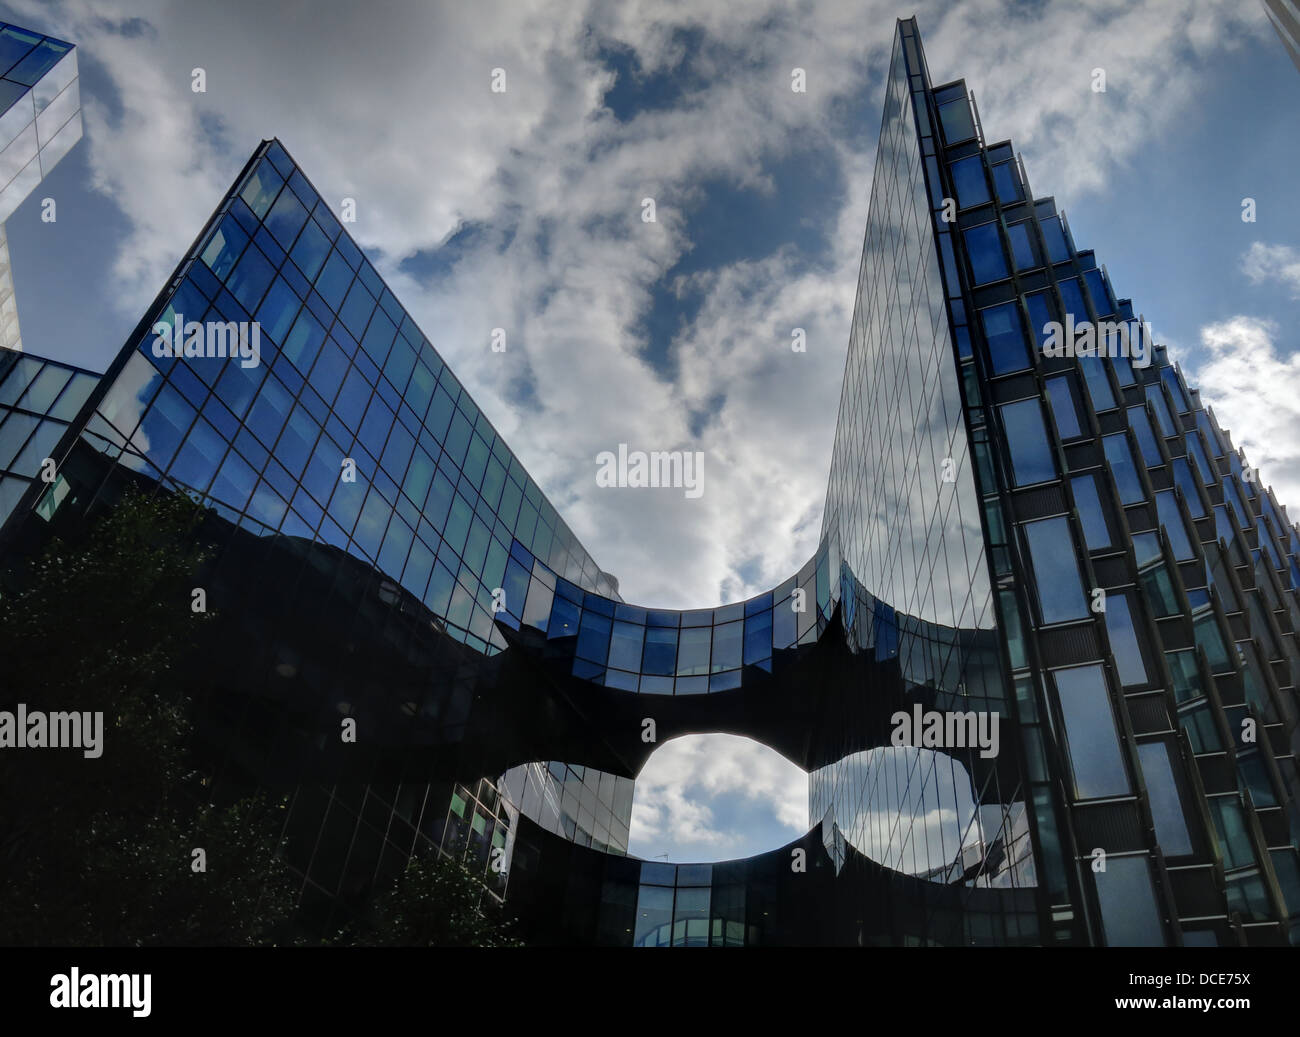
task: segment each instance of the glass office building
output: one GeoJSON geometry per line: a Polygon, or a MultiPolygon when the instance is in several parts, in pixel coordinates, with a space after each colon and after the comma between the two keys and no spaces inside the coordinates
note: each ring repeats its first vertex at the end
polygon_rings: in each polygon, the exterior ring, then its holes
{"type": "Polygon", "coordinates": [[[23,348],[4,223],[68,151],[81,139],[82,125],[77,56],[73,45],[41,33],[0,22],[0,347],[17,350],[23,348]]]}
{"type": "MultiPolygon", "coordinates": [[[[1134,313],[1047,197],[1035,199],[1008,142],[987,143],[964,82],[932,85],[914,21],[897,24],[820,543],[803,568],[769,592],[715,609],[659,610],[630,605],[578,541],[277,140],[259,147],[108,371],[51,447],[57,478],[23,484],[0,536],[0,553],[21,556],[134,485],[196,493],[210,506],[199,535],[217,547],[203,575],[219,630],[191,677],[200,708],[201,760],[216,789],[261,786],[289,791],[286,858],[302,877],[302,917],[326,926],[400,871],[411,852],[443,852],[470,862],[535,943],[664,946],[757,945],[1262,944],[1295,942],[1300,912],[1296,755],[1300,534],[1156,345],[1149,364],[1042,350],[1044,325],[1128,320],[1134,313]],[[627,856],[633,781],[656,745],[642,740],[644,718],[654,718],[658,743],[694,731],[726,731],[759,739],[808,771],[811,831],[787,846],[742,861],[671,865],[627,856]],[[959,719],[936,739],[898,739],[899,714],[959,719]],[[158,323],[197,330],[179,357],[158,347],[158,323]],[[339,748],[340,717],[357,719],[359,744],[339,748]],[[255,322],[257,357],[229,349],[255,322]]],[[[20,408],[43,372],[25,368],[0,385],[20,408]]],[[[22,414],[37,421],[61,404],[44,389],[22,414]]]]}

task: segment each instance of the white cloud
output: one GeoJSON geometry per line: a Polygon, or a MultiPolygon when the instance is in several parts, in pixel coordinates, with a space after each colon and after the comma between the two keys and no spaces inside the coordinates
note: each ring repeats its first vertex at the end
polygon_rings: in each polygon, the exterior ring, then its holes
{"type": "Polygon", "coordinates": [[[657,749],[636,779],[630,838],[632,852],[654,857],[667,847],[675,860],[721,860],[771,849],[807,831],[807,773],[772,749],[750,739],[729,734],[686,735],[667,742],[657,749]],[[739,797],[746,816],[746,832],[733,828],[736,819],[717,816],[724,812],[721,797],[739,797]],[[775,836],[769,845],[745,844],[752,838],[756,822],[775,836]]]}
{"type": "Polygon", "coordinates": [[[1243,271],[1253,285],[1276,281],[1288,287],[1293,298],[1300,299],[1300,250],[1286,245],[1268,245],[1262,242],[1255,242],[1243,255],[1241,261],[1243,271]]]}
{"type": "Polygon", "coordinates": [[[1201,341],[1210,356],[1195,370],[1193,380],[1199,387],[1203,403],[1212,406],[1221,429],[1232,432],[1234,445],[1245,450],[1249,463],[1258,468],[1264,485],[1271,485],[1280,503],[1287,505],[1293,521],[1300,513],[1300,378],[1300,352],[1283,357],[1278,351],[1280,327],[1271,321],[1241,315],[1201,328],[1201,341]]]}

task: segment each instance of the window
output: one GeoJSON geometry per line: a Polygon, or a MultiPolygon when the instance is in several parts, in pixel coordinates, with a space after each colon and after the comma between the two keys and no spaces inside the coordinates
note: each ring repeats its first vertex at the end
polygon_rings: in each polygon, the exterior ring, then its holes
{"type": "Polygon", "coordinates": [[[1125,592],[1109,594],[1106,600],[1105,619],[1108,637],[1121,684],[1127,686],[1144,685],[1149,681],[1134,623],[1129,595],[1125,592]]]}
{"type": "Polygon", "coordinates": [[[1163,946],[1165,942],[1160,914],[1156,902],[1146,856],[1111,857],[1109,857],[1106,871],[1094,874],[1107,946],[1163,946]]]}
{"type": "Polygon", "coordinates": [[[1086,617],[1089,611],[1079,575],[1073,541],[1066,518],[1061,517],[1026,523],[1023,528],[1029,549],[1041,616],[1044,623],[1051,623],[1086,617]]]}
{"type": "Polygon", "coordinates": [[[1152,383],[1145,387],[1146,398],[1156,416],[1162,436],[1169,437],[1175,435],[1175,428],[1164,396],[1158,384],[1152,383]]]}
{"type": "Polygon", "coordinates": [[[1075,502],[1088,551],[1095,551],[1109,548],[1112,543],[1105,512],[1100,497],[1095,476],[1089,474],[1072,478],[1071,483],[1075,502]]]}
{"type": "Polygon", "coordinates": [[[709,659],[712,627],[683,627],[680,636],[676,671],[679,676],[689,676],[704,675],[709,672],[709,659]]]}
{"type": "Polygon", "coordinates": [[[1150,467],[1156,467],[1164,464],[1164,459],[1156,442],[1145,406],[1135,406],[1128,408],[1129,425],[1134,431],[1141,453],[1144,462],[1150,467]]]}
{"type": "Polygon", "coordinates": [[[1096,664],[1053,671],[1053,676],[1065,731],[1076,797],[1084,799],[1127,794],[1130,790],[1102,667],[1096,664]]]}
{"type": "Polygon", "coordinates": [[[1195,519],[1206,517],[1205,507],[1192,474],[1190,466],[1186,457],[1179,457],[1172,460],[1175,483],[1181,490],[1191,516],[1195,519]]]}
{"type": "Polygon", "coordinates": [[[1069,376],[1061,375],[1046,380],[1047,394],[1058,431],[1062,439],[1068,439],[1081,435],[1081,429],[1069,376]]]}
{"type": "Polygon", "coordinates": [[[1133,461],[1132,454],[1126,435],[1121,432],[1103,437],[1103,446],[1108,465],[1122,503],[1126,505],[1135,503],[1146,499],[1133,461]]]}
{"type": "Polygon", "coordinates": [[[1192,561],[1195,555],[1183,521],[1181,512],[1172,490],[1156,492],[1158,520],[1165,528],[1175,559],[1179,561],[1192,561]]]}
{"type": "Polygon", "coordinates": [[[1084,272],[1084,279],[1091,295],[1095,311],[1100,315],[1106,315],[1116,311],[1100,270],[1092,269],[1084,272]]]}
{"type": "Polygon", "coordinates": [[[1241,803],[1236,794],[1226,796],[1214,796],[1209,798],[1210,813],[1217,830],[1225,868],[1229,870],[1254,865],[1255,859],[1241,803]]]}
{"type": "Polygon", "coordinates": [[[1048,326],[1055,322],[1051,305],[1048,300],[1048,293],[1041,292],[1025,296],[1025,300],[1029,315],[1032,337],[1035,342],[1040,348],[1047,340],[1050,334],[1048,326]]]}
{"type": "Polygon", "coordinates": [[[953,163],[951,169],[957,193],[958,205],[962,208],[983,204],[991,200],[984,172],[983,159],[977,155],[953,163]]]}
{"type": "Polygon", "coordinates": [[[737,621],[718,625],[713,628],[713,643],[711,663],[711,673],[740,668],[742,655],[742,623],[737,621]]]}
{"type": "Polygon", "coordinates": [[[619,669],[635,672],[641,669],[641,657],[645,628],[638,624],[623,622],[614,622],[608,664],[619,669]]]}
{"type": "Polygon", "coordinates": [[[1008,272],[997,223],[990,223],[965,230],[964,236],[974,278],[976,284],[982,284],[1008,277],[1008,272]]]}
{"type": "Polygon", "coordinates": [[[999,406],[1011,458],[1014,480],[1020,486],[1055,479],[1056,469],[1042,416],[1041,405],[1037,399],[1029,399],[999,406]]]}
{"type": "Polygon", "coordinates": [[[1193,850],[1182,806],[1168,742],[1153,742],[1138,746],[1138,756],[1146,787],[1158,842],[1165,856],[1178,856],[1191,854],[1193,850]]]}
{"type": "Polygon", "coordinates": [[[1021,200],[1023,196],[1018,178],[1014,170],[1013,164],[1009,162],[992,166],[993,174],[999,200],[1004,204],[1011,204],[1021,200]]]}
{"type": "Polygon", "coordinates": [[[1090,320],[1088,311],[1084,302],[1077,278],[1064,278],[1058,284],[1067,317],[1072,317],[1076,325],[1090,320]]]}
{"type": "Polygon", "coordinates": [[[1083,373],[1095,411],[1102,411],[1115,407],[1116,403],[1110,383],[1105,371],[1105,361],[1097,357],[1081,357],[1078,361],[1083,373]]]}
{"type": "Polygon", "coordinates": [[[1007,303],[981,311],[981,317],[988,346],[989,357],[993,373],[999,374],[1026,369],[1030,364],[1016,303],[1007,303]]]}
{"type": "Polygon", "coordinates": [[[654,675],[672,675],[675,671],[677,656],[677,628],[647,627],[646,632],[643,672],[654,675]]]}
{"type": "Polygon", "coordinates": [[[1008,226],[1008,233],[1011,243],[1013,256],[1017,272],[1028,269],[1038,265],[1029,229],[1030,225],[1029,221],[1008,226]]]}
{"type": "Polygon", "coordinates": [[[975,136],[974,126],[969,103],[964,96],[939,106],[939,113],[945,139],[948,144],[957,143],[975,136]]]}
{"type": "Polygon", "coordinates": [[[1049,258],[1052,263],[1070,259],[1070,252],[1058,217],[1054,216],[1042,220],[1040,225],[1044,239],[1047,245],[1049,258]]]}

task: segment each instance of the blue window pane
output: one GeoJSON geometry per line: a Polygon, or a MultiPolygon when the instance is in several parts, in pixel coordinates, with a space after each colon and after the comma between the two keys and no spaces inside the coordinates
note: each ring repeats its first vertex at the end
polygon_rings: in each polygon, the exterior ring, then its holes
{"type": "Polygon", "coordinates": [[[353,336],[359,340],[363,337],[372,312],[375,308],[375,299],[365,288],[359,278],[353,284],[339,313],[341,321],[353,336]]]}
{"type": "Polygon", "coordinates": [[[294,246],[290,255],[309,281],[315,280],[329,252],[330,244],[328,237],[313,221],[308,221],[294,246]]]}
{"type": "Polygon", "coordinates": [[[51,405],[68,381],[70,374],[68,370],[53,364],[47,364],[20,399],[19,406],[23,409],[44,414],[48,412],[51,405]]]}
{"type": "Polygon", "coordinates": [[[744,643],[744,665],[753,665],[771,656],[772,648],[772,613],[770,608],[745,618],[744,643]]]}
{"type": "Polygon", "coordinates": [[[1042,619],[1045,624],[1083,618],[1090,614],[1080,578],[1073,540],[1065,517],[1059,517],[1027,523],[1022,527],[1028,546],[1042,619]]]}
{"type": "Polygon", "coordinates": [[[247,425],[265,446],[273,446],[292,408],[293,401],[289,393],[275,377],[267,377],[247,418],[247,425]]]}
{"type": "Polygon", "coordinates": [[[987,203],[990,199],[982,158],[977,155],[953,163],[951,169],[957,193],[958,205],[962,208],[987,203]]]}
{"type": "MultiPolygon", "coordinates": [[[[60,397],[49,413],[51,417],[71,421],[77,414],[99,380],[95,376],[78,373],[73,378],[69,386],[60,397]]],[[[1208,471],[1208,467],[1201,470],[1208,471]]]]}
{"type": "Polygon", "coordinates": [[[1114,657],[1121,684],[1126,687],[1147,684],[1148,677],[1127,595],[1121,593],[1108,595],[1106,602],[1105,620],[1111,651],[1114,657]]]}
{"type": "MultiPolygon", "coordinates": [[[[1188,461],[1185,457],[1173,458],[1173,468],[1175,483],[1182,492],[1189,511],[1194,519],[1204,518],[1206,514],[1204,505],[1191,471],[1188,461]]],[[[1265,542],[1271,543],[1271,538],[1265,542]]]]}
{"type": "Polygon", "coordinates": [[[236,417],[242,417],[257,393],[264,374],[264,368],[245,368],[237,362],[228,362],[215,387],[216,394],[229,408],[236,417]]]}
{"type": "Polygon", "coordinates": [[[1084,302],[1077,278],[1064,278],[1058,284],[1067,318],[1072,316],[1076,325],[1090,320],[1087,308],[1084,302]]]}
{"type": "Polygon", "coordinates": [[[1127,438],[1122,432],[1103,437],[1103,447],[1109,469],[1114,480],[1121,502],[1126,505],[1136,503],[1145,499],[1140,479],[1137,473],[1127,438]]]}
{"type": "Polygon", "coordinates": [[[1090,552],[1105,549],[1111,546],[1111,539],[1095,478],[1092,474],[1072,478],[1071,483],[1075,502],[1087,547],[1090,552]]]}
{"type": "Polygon", "coordinates": [[[240,196],[260,221],[269,210],[283,183],[282,179],[268,161],[264,160],[250,176],[240,196]]]}
{"type": "Polygon", "coordinates": [[[678,676],[693,676],[706,675],[709,671],[709,663],[712,628],[706,627],[683,628],[680,633],[678,649],[677,672],[678,676]]]}
{"type": "Polygon", "coordinates": [[[605,617],[589,610],[583,610],[580,626],[576,654],[582,658],[603,665],[606,661],[610,643],[611,621],[605,617]]]}
{"type": "Polygon", "coordinates": [[[1040,226],[1047,248],[1050,262],[1055,263],[1070,259],[1070,252],[1058,217],[1051,217],[1041,221],[1040,226]]]}
{"type": "Polygon", "coordinates": [[[1145,387],[1146,398],[1155,414],[1162,436],[1169,437],[1176,434],[1176,429],[1163,394],[1158,384],[1152,383],[1145,387]]]}
{"type": "Polygon", "coordinates": [[[1158,842],[1165,856],[1178,856],[1192,853],[1193,849],[1177,785],[1169,745],[1164,742],[1153,742],[1138,746],[1139,760],[1144,778],[1158,842]]]}
{"type": "Polygon", "coordinates": [[[1008,272],[997,223],[991,223],[969,229],[964,232],[965,243],[969,255],[975,282],[981,284],[1005,278],[1008,272]]]}
{"type": "Polygon", "coordinates": [[[616,621],[613,625],[608,665],[625,671],[638,672],[641,668],[641,657],[645,628],[639,624],[616,621]]]}
{"type": "Polygon", "coordinates": [[[200,418],[187,436],[170,468],[171,477],[198,492],[206,491],[227,449],[227,443],[208,422],[200,418]]]}
{"type": "Polygon", "coordinates": [[[282,344],[300,306],[300,300],[284,279],[278,277],[272,285],[256,315],[262,331],[274,344],[282,344]]]}
{"type": "Polygon", "coordinates": [[[1126,857],[1110,856],[1106,871],[1094,874],[1107,946],[1163,946],[1165,942],[1160,913],[1156,903],[1146,856],[1126,857]]]}
{"type": "MultiPolygon", "coordinates": [[[[399,392],[403,392],[406,388],[416,363],[416,354],[402,338],[398,337],[394,340],[391,351],[384,364],[384,373],[399,392]]],[[[372,322],[372,327],[378,323],[378,315],[372,322]]]]}
{"type": "Polygon", "coordinates": [[[1008,229],[1016,269],[1020,271],[1032,268],[1038,265],[1033,246],[1029,228],[1031,224],[1028,221],[1011,225],[1008,229]]]}
{"type": "Polygon", "coordinates": [[[365,416],[358,434],[358,439],[370,454],[378,456],[381,452],[389,431],[393,424],[394,413],[377,394],[376,395],[371,398],[365,416]]]}
{"type": "Polygon", "coordinates": [[[981,311],[981,317],[989,352],[990,362],[995,375],[1024,369],[1031,366],[1016,303],[1008,303],[981,311]]]}
{"type": "Polygon", "coordinates": [[[1199,435],[1189,432],[1186,439],[1189,454],[1193,460],[1196,472],[1201,484],[1208,487],[1212,484],[1212,476],[1215,470],[1211,467],[1203,448],[1199,435]]]}
{"type": "Polygon", "coordinates": [[[1048,298],[1048,293],[1041,292],[1024,296],[1029,316],[1031,333],[1033,340],[1040,349],[1051,335],[1050,326],[1056,322],[1048,298]]]}
{"type": "Polygon", "coordinates": [[[1004,426],[1016,484],[1022,486],[1056,478],[1056,468],[1043,419],[1040,403],[1036,398],[1003,405],[999,408],[1004,426]]]}
{"type": "Polygon", "coordinates": [[[1061,437],[1065,440],[1082,434],[1080,424],[1067,375],[1046,379],[1047,393],[1057,427],[1061,437]]]}
{"type": "Polygon", "coordinates": [[[675,672],[677,659],[677,629],[664,627],[647,627],[643,663],[642,668],[645,673],[655,675],[671,675],[675,672]]]}
{"type": "Polygon", "coordinates": [[[207,246],[201,254],[202,261],[210,268],[217,278],[224,280],[229,273],[248,242],[249,238],[232,216],[227,214],[212,235],[207,246]]]}
{"type": "Polygon", "coordinates": [[[1004,204],[1010,204],[1021,200],[1023,196],[1018,177],[1015,173],[1012,163],[1002,163],[992,167],[999,200],[1004,204]]]}
{"type": "MultiPolygon", "coordinates": [[[[283,338],[282,354],[302,373],[310,372],[319,350],[325,338],[325,329],[307,308],[303,308],[288,335],[283,338]]],[[[336,347],[332,347],[334,355],[340,360],[343,360],[336,347]]],[[[322,371],[322,376],[326,376],[328,372],[322,371]]],[[[337,383],[332,388],[337,389],[337,383]]],[[[323,377],[322,382],[327,380],[323,377]]],[[[341,378],[341,367],[339,373],[341,378]]]]}
{"type": "Polygon", "coordinates": [[[1161,379],[1169,389],[1176,406],[1180,412],[1186,412],[1189,408],[1188,402],[1181,385],[1175,368],[1171,366],[1161,369],[1161,379]]]}
{"type": "Polygon", "coordinates": [[[257,306],[264,292],[273,279],[275,272],[271,264],[256,247],[250,247],[245,252],[227,281],[227,288],[246,311],[252,312],[257,306]]]}
{"type": "Polygon", "coordinates": [[[381,459],[382,467],[395,479],[403,479],[415,445],[414,437],[399,423],[393,423],[381,459]]]}
{"type": "Polygon", "coordinates": [[[1130,790],[1103,671],[1098,664],[1054,671],[1053,675],[1065,730],[1077,799],[1084,799],[1127,794],[1130,790]]]}
{"type": "Polygon", "coordinates": [[[7,79],[31,87],[54,66],[70,49],[70,45],[47,38],[5,74],[7,79]]]}
{"type": "Polygon", "coordinates": [[[1195,555],[1185,527],[1173,491],[1167,490],[1156,492],[1158,520],[1165,528],[1175,558],[1179,561],[1192,561],[1195,555]]]}
{"type": "Polygon", "coordinates": [[[1088,287],[1095,310],[1100,315],[1107,315],[1115,312],[1115,306],[1112,298],[1104,282],[1101,272],[1095,268],[1084,272],[1084,279],[1088,287]]]}
{"type": "Polygon", "coordinates": [[[1112,387],[1105,371],[1106,361],[1099,357],[1083,357],[1077,360],[1084,376],[1094,408],[1099,412],[1115,407],[1116,403],[1112,387]]]}
{"type": "Polygon", "coordinates": [[[738,621],[719,625],[714,628],[710,670],[714,673],[740,667],[742,657],[742,623],[738,621]]]}
{"type": "Polygon", "coordinates": [[[316,289],[332,310],[338,310],[353,280],[353,272],[337,249],[332,253],[326,262],[316,283],[316,289]]]}
{"type": "Polygon", "coordinates": [[[290,248],[307,218],[307,211],[291,191],[282,191],[265,220],[265,225],[280,246],[286,250],[290,248]]]}
{"type": "Polygon", "coordinates": [[[975,136],[973,120],[968,101],[964,97],[940,106],[939,110],[944,136],[948,144],[954,144],[975,136]]]}
{"type": "Polygon", "coordinates": [[[1164,461],[1152,430],[1146,408],[1136,406],[1128,408],[1129,423],[1135,434],[1143,460],[1149,468],[1162,465],[1164,461]]]}
{"type": "Polygon", "coordinates": [[[0,74],[6,71],[31,52],[41,39],[40,35],[21,29],[16,26],[6,25],[0,32],[0,74]]]}
{"type": "Polygon", "coordinates": [[[220,502],[238,511],[243,511],[253,491],[256,481],[256,475],[248,464],[236,453],[232,450],[227,455],[211,488],[211,494],[220,502]]]}

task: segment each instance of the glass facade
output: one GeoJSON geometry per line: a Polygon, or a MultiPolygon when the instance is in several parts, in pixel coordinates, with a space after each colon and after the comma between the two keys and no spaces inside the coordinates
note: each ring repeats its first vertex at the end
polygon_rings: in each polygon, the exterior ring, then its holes
{"type": "Polygon", "coordinates": [[[974,473],[992,556],[997,608],[1015,700],[1039,870],[1042,941],[1118,945],[1300,943],[1300,904],[1287,891],[1300,845],[1296,752],[1300,534],[1142,324],[1130,301],[1118,297],[1092,251],[1079,248],[1052,198],[1035,198],[1009,142],[987,142],[964,81],[931,88],[913,23],[900,23],[914,105],[965,406],[977,457],[974,473]],[[1017,343],[1022,323],[1037,347],[1023,354],[1017,343]],[[942,220],[942,200],[955,199],[952,225],[942,220]],[[1047,349],[1054,327],[1067,349],[1047,349]]]}
{"type": "MultiPolygon", "coordinates": [[[[0,526],[4,522],[32,483],[41,478],[43,465],[99,381],[100,375],[53,361],[9,351],[0,353],[0,526]]],[[[55,486],[48,506],[57,506],[67,483],[59,484],[55,472],[55,486]]]]}
{"type": "Polygon", "coordinates": [[[83,134],[77,56],[73,45],[37,32],[0,22],[0,347],[17,350],[22,348],[7,240],[3,224],[83,134]]]}
{"type": "Polygon", "coordinates": [[[1299,931],[1295,676],[1300,670],[1300,535],[1162,351],[1148,342],[1150,363],[1046,351],[1049,324],[1133,318],[1050,198],[1036,200],[1008,142],[988,144],[964,82],[933,86],[914,20],[895,36],[819,546],[801,570],[768,592],[722,607],[673,612],[630,605],[582,546],[278,141],[261,144],[103,379],[34,357],[0,362],[0,556],[23,557],[133,486],[195,494],[208,508],[196,535],[212,549],[202,577],[218,621],[189,677],[200,708],[199,757],[215,788],[271,787],[286,795],[285,857],[302,879],[302,918],[332,925],[419,851],[467,860],[537,943],[658,946],[1288,943],[1299,931]],[[695,731],[724,731],[759,739],[809,771],[810,832],[787,846],[743,861],[668,865],[627,856],[634,779],[657,743],[695,731]],[[357,722],[358,744],[339,748],[340,719],[357,722]],[[174,328],[184,348],[161,349],[159,327],[174,328]],[[57,462],[52,484],[37,475],[44,456],[57,462]]]}

